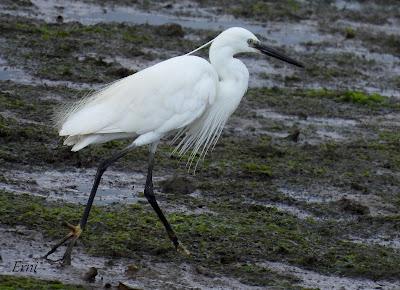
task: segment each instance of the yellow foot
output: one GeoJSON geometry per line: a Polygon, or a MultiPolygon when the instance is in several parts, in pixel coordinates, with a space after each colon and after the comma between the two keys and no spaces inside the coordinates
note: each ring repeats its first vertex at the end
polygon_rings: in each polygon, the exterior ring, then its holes
{"type": "Polygon", "coordinates": [[[61,260],[62,261],[64,265],[70,265],[71,263],[71,255],[72,249],[75,244],[76,241],[80,236],[82,232],[82,229],[80,225],[75,226],[67,222],[63,222],[63,226],[64,225],[70,229],[70,232],[61,240],[54,246],[52,247],[50,251],[46,253],[43,258],[48,259],[48,256],[55,252],[58,248],[68,241],[70,240],[70,241],[66,250],[61,260]]]}
{"type": "Polygon", "coordinates": [[[70,235],[71,235],[77,239],[79,238],[82,232],[82,230],[80,224],[79,224],[76,226],[73,225],[67,222],[62,223],[71,230],[70,235]]]}
{"type": "Polygon", "coordinates": [[[191,254],[189,250],[187,250],[185,246],[183,246],[180,242],[176,248],[177,252],[178,252],[187,256],[191,256],[191,254]]]}

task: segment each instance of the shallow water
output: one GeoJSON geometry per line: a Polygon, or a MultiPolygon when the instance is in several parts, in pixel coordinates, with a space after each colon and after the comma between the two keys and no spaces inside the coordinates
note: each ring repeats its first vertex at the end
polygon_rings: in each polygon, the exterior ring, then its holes
{"type": "Polygon", "coordinates": [[[22,70],[8,65],[7,64],[6,60],[0,57],[0,81],[15,80],[20,80],[20,82],[24,82],[29,83],[32,81],[32,78],[22,70]]]}
{"type": "MultiPolygon", "coordinates": [[[[298,116],[291,115],[287,115],[275,112],[270,109],[257,109],[255,111],[256,115],[266,119],[277,122],[284,125],[287,128],[291,128],[295,127],[299,129],[301,134],[299,142],[302,143],[316,144],[323,143],[327,141],[338,141],[340,142],[352,140],[360,137],[370,135],[367,131],[362,129],[362,124],[358,120],[338,118],[316,117],[309,116],[305,119],[298,116]]],[[[269,133],[264,131],[263,133],[270,135],[269,133]]],[[[290,133],[288,130],[286,137],[290,133]]]]}
{"type": "MultiPolygon", "coordinates": [[[[115,5],[111,6],[105,6],[90,4],[78,1],[73,1],[67,4],[62,0],[51,1],[45,0],[34,0],[35,9],[29,10],[6,11],[7,13],[41,19],[54,24],[58,15],[62,15],[65,22],[78,21],[86,25],[104,22],[115,22],[122,23],[160,25],[168,23],[178,23],[184,27],[199,30],[219,31],[232,26],[242,26],[260,35],[268,43],[288,48],[293,51],[303,54],[328,53],[335,55],[349,53],[364,57],[368,60],[376,62],[374,70],[370,72],[366,71],[369,79],[365,80],[360,77],[349,80],[342,79],[322,80],[310,80],[298,82],[292,85],[308,88],[324,87],[332,89],[339,87],[343,89],[361,90],[370,93],[378,93],[388,96],[400,97],[400,91],[388,84],[388,80],[397,74],[400,69],[400,62],[397,56],[372,52],[358,41],[346,40],[342,35],[321,32],[317,20],[304,20],[296,22],[274,22],[262,23],[240,19],[227,15],[217,15],[212,12],[190,2],[175,5],[170,9],[162,9],[156,13],[141,10],[134,6],[128,7],[115,5]],[[317,51],[310,50],[307,43],[313,43],[317,51]],[[182,11],[196,16],[182,16],[182,11]],[[324,49],[317,48],[321,45],[324,49]]],[[[297,77],[301,79],[307,79],[307,75],[292,67],[288,66],[277,68],[258,58],[251,57],[243,60],[251,72],[250,87],[276,86],[281,87],[286,87],[285,78],[297,73],[297,77]]],[[[39,83],[37,79],[25,74],[25,79],[20,76],[20,69],[11,72],[0,74],[0,78],[12,79],[21,83],[24,79],[28,82],[39,83]]],[[[87,88],[86,84],[76,84],[69,82],[43,80],[48,85],[64,85],[75,88],[87,88]]],[[[163,59],[157,59],[153,61],[135,62],[135,68],[143,69],[163,59]]],[[[380,30],[388,34],[396,25],[388,25],[380,30]]],[[[119,62],[127,68],[132,61],[121,59],[119,62]]],[[[338,21],[334,26],[352,25],[338,21]]],[[[97,88],[95,84],[88,87],[97,88]]],[[[191,38],[190,32],[186,37],[191,38]]]]}
{"type": "MultiPolygon", "coordinates": [[[[32,169],[28,172],[24,171],[8,171],[3,174],[10,180],[9,184],[0,183],[0,188],[19,193],[29,192],[35,195],[44,196],[51,200],[63,200],[67,202],[74,203],[86,204],[92,185],[93,179],[95,175],[95,169],[75,170],[70,169],[64,172],[52,170],[32,169]],[[14,180],[21,181],[17,183],[12,182],[14,180]]],[[[127,172],[107,171],[104,175],[96,195],[95,204],[102,205],[117,203],[136,203],[140,200],[145,201],[145,197],[140,197],[140,193],[143,193],[145,181],[145,177],[142,173],[132,172],[127,172]]],[[[165,178],[160,178],[154,177],[156,182],[165,178]]]]}
{"type": "Polygon", "coordinates": [[[325,289],[340,290],[344,289],[349,290],[372,289],[396,289],[400,286],[396,283],[394,283],[387,281],[375,281],[363,279],[355,279],[335,276],[331,276],[325,275],[311,271],[306,270],[293,266],[277,262],[266,262],[259,264],[266,268],[292,274],[304,281],[300,284],[305,287],[311,287],[313,288],[318,287],[321,289],[325,289]]]}
{"type": "Polygon", "coordinates": [[[266,26],[260,23],[252,23],[226,15],[212,15],[215,17],[197,17],[177,16],[172,13],[177,11],[172,9],[171,14],[151,13],[143,11],[130,7],[124,7],[118,6],[106,7],[74,1],[65,6],[65,1],[61,0],[54,1],[40,0],[32,1],[39,11],[36,17],[43,19],[49,22],[56,22],[56,17],[62,13],[65,21],[78,21],[85,25],[89,25],[104,22],[123,22],[135,24],[139,24],[160,25],[170,23],[177,23],[187,28],[219,31],[231,27],[240,26],[250,30],[280,44],[291,45],[309,41],[317,42],[327,40],[331,36],[325,36],[317,32],[317,26],[315,22],[307,21],[300,23],[288,23],[283,26],[280,24],[273,25],[269,24],[267,30],[266,26]],[[54,7],[62,7],[62,9],[57,9],[54,7]]]}

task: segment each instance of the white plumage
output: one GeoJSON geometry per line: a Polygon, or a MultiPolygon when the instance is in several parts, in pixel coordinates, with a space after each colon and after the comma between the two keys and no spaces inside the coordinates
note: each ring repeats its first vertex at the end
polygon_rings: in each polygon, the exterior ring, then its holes
{"type": "Polygon", "coordinates": [[[59,132],[60,136],[70,136],[65,140],[65,145],[73,145],[72,151],[77,151],[92,143],[100,143],[119,138],[139,136],[136,142],[137,146],[151,143],[161,138],[170,131],[179,129],[191,123],[203,114],[215,101],[217,89],[218,76],[207,61],[195,56],[181,56],[167,60],[111,84],[100,91],[73,106],[61,119],[62,126],[59,132]]]}
{"type": "Polygon", "coordinates": [[[156,147],[161,138],[172,133],[176,134],[173,142],[182,138],[174,150],[183,155],[191,149],[190,162],[200,153],[199,161],[217,141],[228,118],[235,111],[248,87],[249,72],[244,64],[233,56],[238,53],[249,52],[260,52],[299,66],[303,65],[264,45],[250,32],[242,28],[230,28],[199,49],[211,43],[210,62],[196,56],[186,55],[169,59],[111,84],[78,102],[59,111],[57,119],[60,135],[67,137],[64,143],[72,147],[72,151],[77,151],[91,144],[101,143],[120,138],[134,138],[133,143],[102,162],[98,167],[90,195],[81,219],[77,227],[67,223],[71,231],[46,254],[46,258],[65,242],[71,240],[61,260],[70,265],[72,248],[86,226],[91,208],[103,173],[111,164],[127,154],[134,147],[150,144],[149,160],[144,195],[157,214],[176,250],[188,254],[190,253],[180,242],[158,204],[154,194],[152,176],[156,147]]]}
{"type": "Polygon", "coordinates": [[[72,146],[72,151],[77,151],[91,144],[107,142],[114,139],[135,137],[132,146],[140,146],[157,142],[169,133],[178,132],[174,140],[183,135],[181,142],[177,146],[175,151],[182,155],[192,148],[191,159],[200,151],[200,156],[205,154],[212,144],[216,143],[227,120],[237,107],[248,87],[249,74],[245,65],[239,59],[233,58],[235,54],[245,52],[262,52],[299,65],[294,61],[261,44],[255,35],[245,29],[236,27],[228,29],[212,40],[209,54],[210,62],[196,56],[190,55],[178,56],[159,63],[132,75],[112,83],[101,90],[63,110],[59,114],[57,121],[60,128],[59,135],[67,137],[64,144],[72,146]]]}

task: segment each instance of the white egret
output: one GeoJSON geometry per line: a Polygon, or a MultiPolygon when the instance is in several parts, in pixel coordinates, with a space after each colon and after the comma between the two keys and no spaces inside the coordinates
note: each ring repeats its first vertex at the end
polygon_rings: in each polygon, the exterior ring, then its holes
{"type": "Polygon", "coordinates": [[[303,68],[301,63],[261,43],[255,35],[244,28],[234,27],[224,31],[211,41],[199,48],[200,49],[210,44],[209,57],[210,61],[189,54],[172,58],[117,81],[64,110],[58,115],[59,135],[67,137],[63,144],[73,146],[71,151],[77,151],[91,144],[100,143],[122,138],[135,138],[131,144],[102,162],[98,168],[88,202],[79,224],[75,226],[67,223],[71,231],[45,255],[46,258],[60,246],[69,240],[69,244],[62,259],[65,264],[70,264],[72,248],[86,226],[90,210],[102,175],[108,166],[136,147],[146,145],[150,146],[148,170],[144,194],[162,222],[168,235],[177,251],[188,252],[178,239],[158,205],[153,190],[152,173],[156,148],[161,138],[176,132],[175,139],[182,138],[175,149],[181,155],[191,150],[190,161],[199,153],[202,158],[211,146],[216,143],[227,120],[237,107],[248,88],[249,73],[245,65],[234,56],[239,53],[262,53],[303,68]]]}

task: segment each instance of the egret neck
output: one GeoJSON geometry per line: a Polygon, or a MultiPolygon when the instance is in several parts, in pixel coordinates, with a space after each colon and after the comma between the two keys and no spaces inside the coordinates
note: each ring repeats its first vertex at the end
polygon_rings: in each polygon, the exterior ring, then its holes
{"type": "Polygon", "coordinates": [[[226,46],[219,46],[216,39],[211,46],[209,54],[210,62],[217,72],[219,77],[218,93],[217,102],[223,102],[224,111],[228,114],[227,118],[233,113],[238,106],[248,87],[249,75],[249,71],[243,62],[233,56],[237,53],[241,53],[233,47],[228,45],[226,46]]]}

